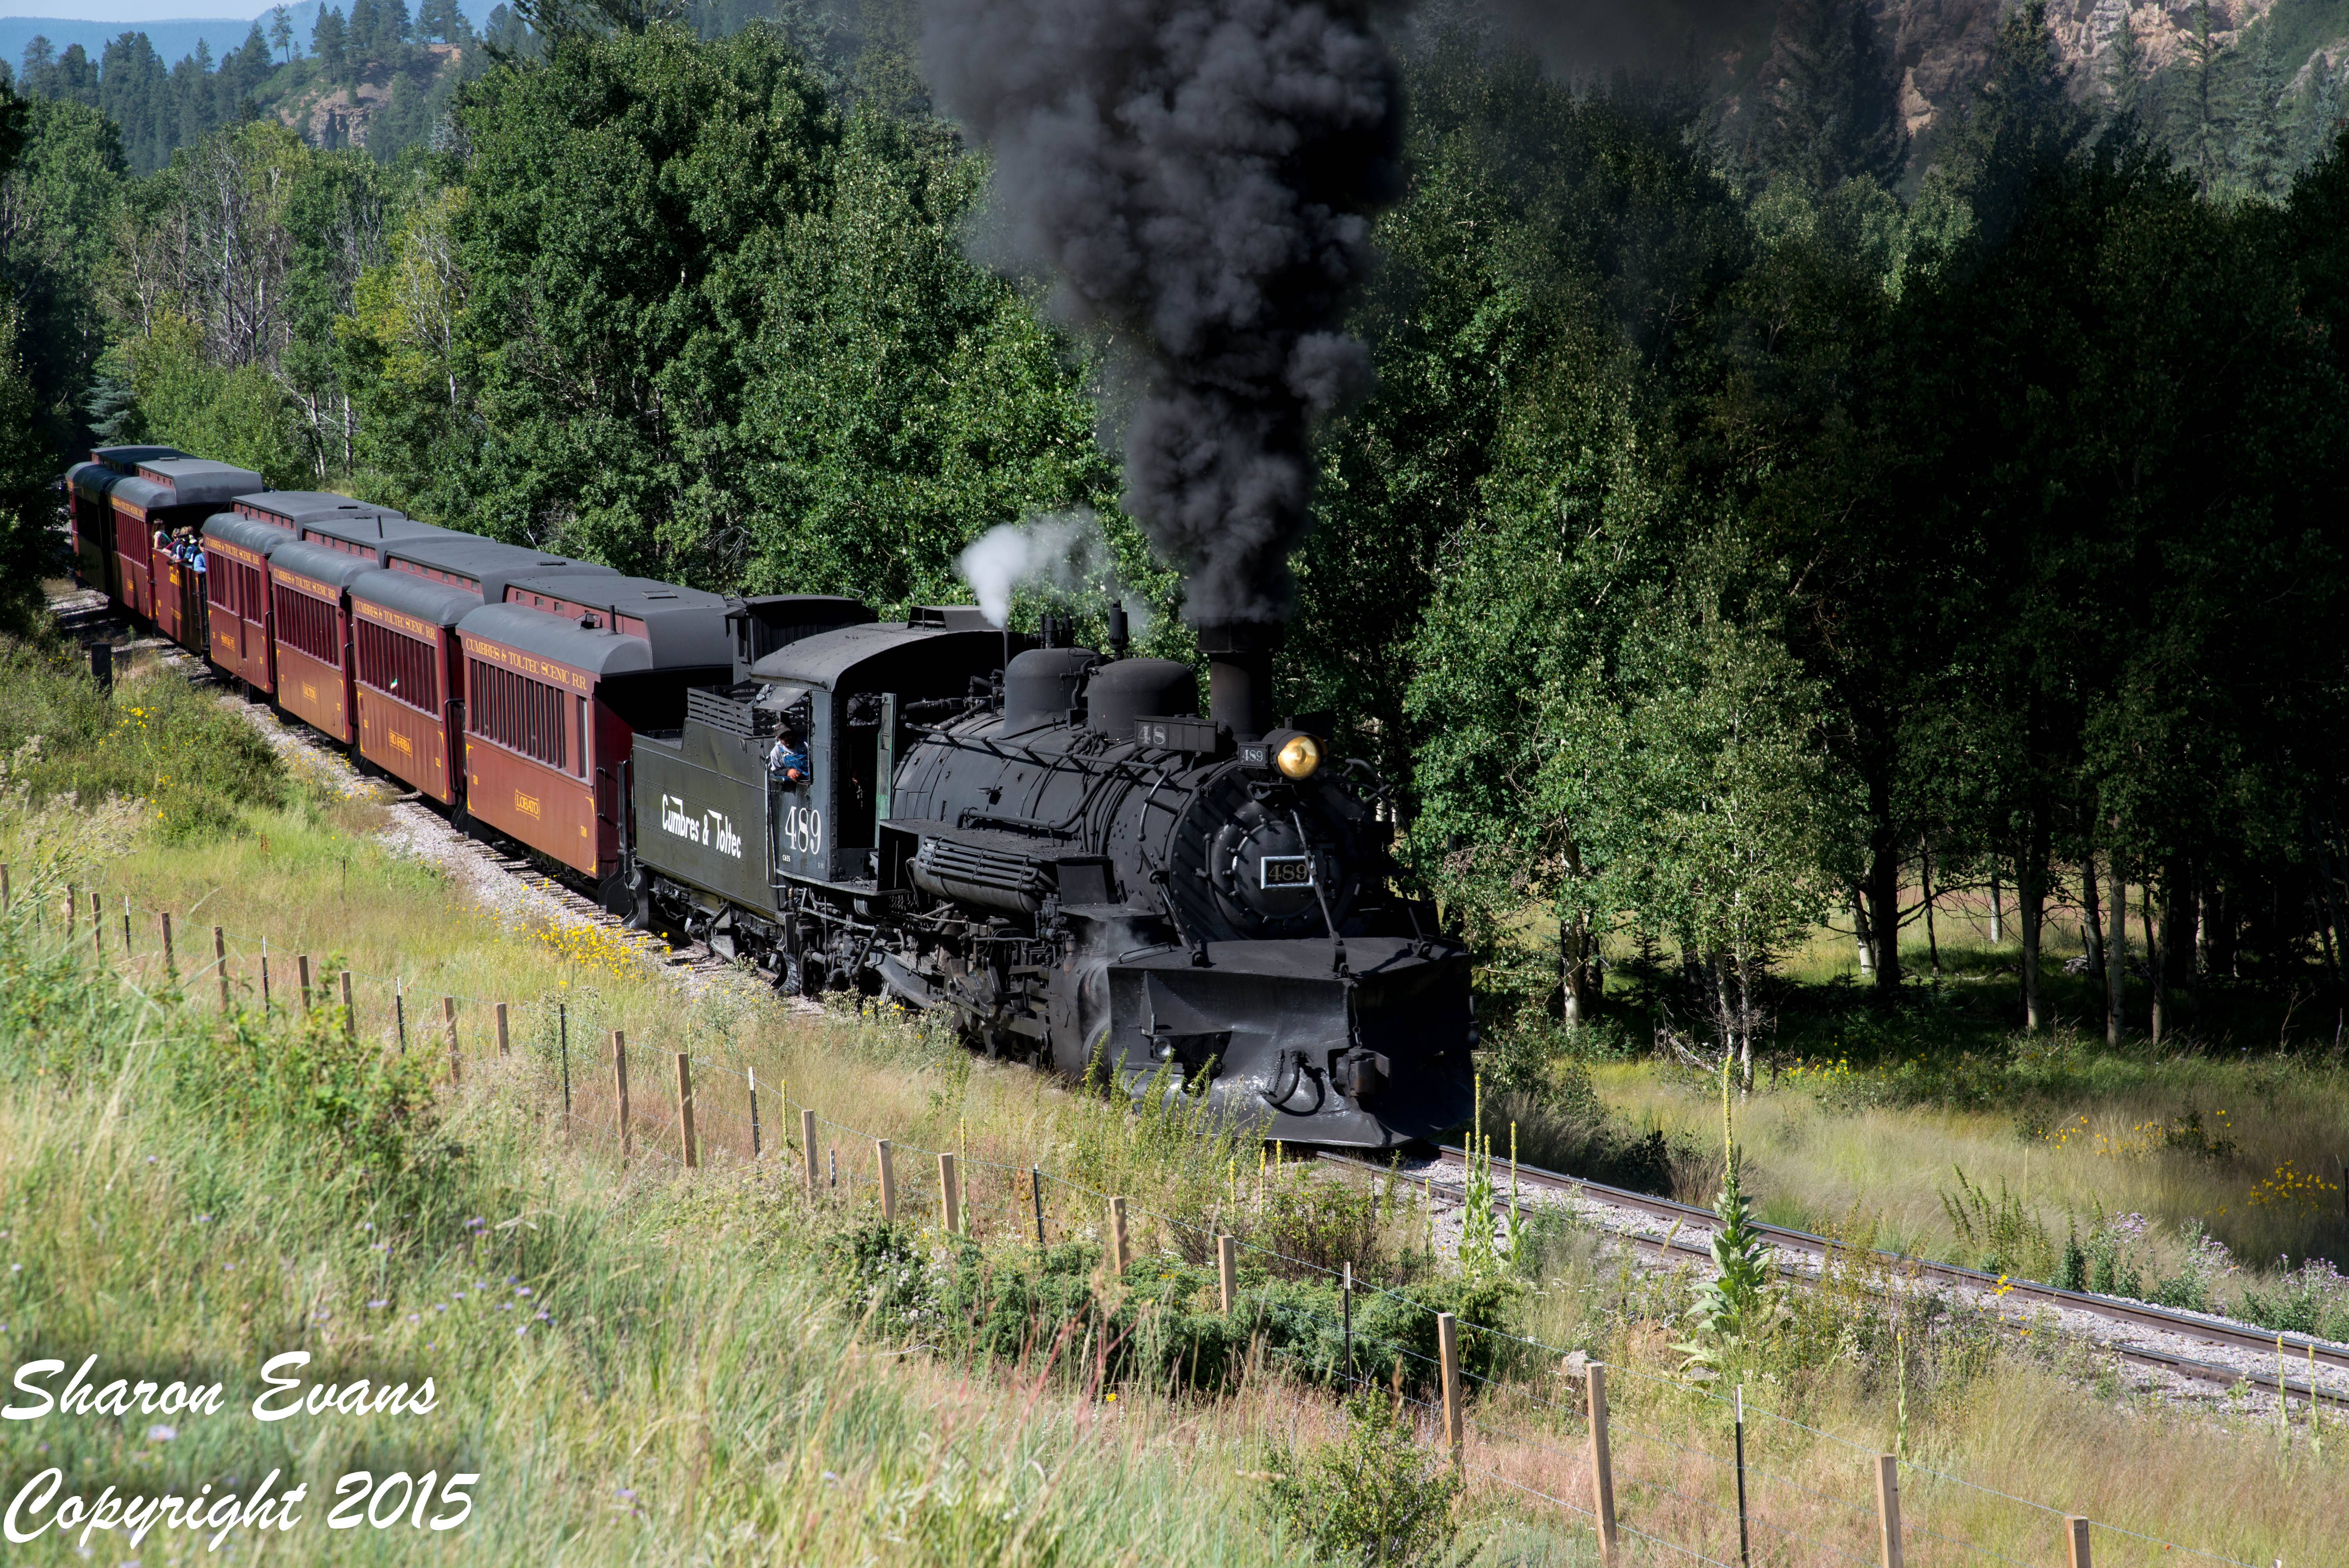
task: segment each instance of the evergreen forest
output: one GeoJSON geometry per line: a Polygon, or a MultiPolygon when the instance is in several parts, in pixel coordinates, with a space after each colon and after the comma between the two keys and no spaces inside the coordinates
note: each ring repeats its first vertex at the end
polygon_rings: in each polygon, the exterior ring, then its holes
{"type": "MultiPolygon", "coordinates": [[[[1322,711],[1395,785],[1410,872],[1477,933],[1497,1009],[1579,1024],[1617,972],[1647,975],[1721,1044],[1750,1056],[1776,955],[1826,920],[1847,934],[1886,995],[1907,984],[1900,938],[1952,891],[1997,890],[2024,944],[1996,1005],[2005,1028],[2103,1012],[2108,1031],[2223,1034],[2252,992],[2331,1018],[2349,985],[2349,676],[2333,630],[2349,603],[2349,143],[2324,70],[2281,77],[2288,5],[2220,52],[2111,84],[2068,70],[2040,5],[2007,13],[1975,85],[1920,138],[1867,70],[1857,0],[1792,0],[1741,116],[1685,74],[1565,74],[1469,5],[1396,23],[1409,108],[1401,195],[1375,222],[1380,267],[1350,312],[1378,368],[1375,391],[1317,431],[1318,490],[1279,675],[1286,711],[1322,711]],[[2071,987],[2037,934],[2054,910],[2081,913],[2111,988],[2071,987]]],[[[990,528],[1049,518],[1099,534],[1083,575],[1022,594],[1019,618],[1056,606],[1097,631],[1112,594],[1147,613],[1146,646],[1187,655],[1178,586],[1119,510],[1129,346],[1051,325],[1044,280],[989,264],[988,160],[929,101],[912,4],[650,15],[632,2],[519,7],[479,37],[448,1],[360,0],[299,41],[263,26],[227,57],[166,67],[131,34],[101,58],[28,57],[0,104],[0,471],[7,487],[6,580],[54,564],[55,476],[92,441],[159,440],[258,469],[277,487],[339,488],[437,521],[714,589],[857,593],[885,609],[968,597],[957,557],[990,528]],[[340,144],[317,88],[379,96],[365,148],[340,144]]]]}

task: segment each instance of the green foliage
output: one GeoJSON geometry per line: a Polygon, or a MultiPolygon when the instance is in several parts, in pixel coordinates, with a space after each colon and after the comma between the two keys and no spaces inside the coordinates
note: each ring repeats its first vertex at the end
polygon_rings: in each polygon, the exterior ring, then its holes
{"type": "Polygon", "coordinates": [[[924,1250],[913,1230],[875,1219],[826,1238],[825,1261],[830,1272],[845,1288],[851,1307],[859,1313],[863,1321],[883,1335],[915,1336],[938,1320],[938,1304],[935,1281],[930,1276],[924,1250]]]}
{"type": "Polygon", "coordinates": [[[2349,1336],[2349,1279],[2324,1260],[2312,1260],[2280,1279],[2272,1289],[2243,1288],[2235,1315],[2275,1331],[2296,1333],[2338,1341],[2349,1336]]]}
{"type": "Polygon", "coordinates": [[[1454,1514],[1464,1483],[1439,1452],[1422,1443],[1388,1399],[1373,1392],[1350,1396],[1344,1404],[1345,1435],[1306,1449],[1274,1455],[1275,1470],[1265,1490],[1273,1514],[1295,1528],[1320,1559],[1350,1565],[1450,1565],[1458,1528],[1454,1514]]]}
{"type": "Polygon", "coordinates": [[[54,455],[36,406],[35,387],[16,352],[18,316],[0,306],[0,634],[22,634],[34,629],[41,615],[40,581],[63,566],[63,552],[57,535],[57,495],[53,488],[54,455]]]}
{"type": "Polygon", "coordinates": [[[293,792],[279,757],[248,722],[171,675],[118,680],[111,695],[99,693],[77,658],[0,638],[0,756],[11,756],[6,782],[31,806],[70,796],[88,807],[110,798],[142,801],[150,829],[169,840],[192,839],[237,830],[241,808],[285,803],[293,792]]]}
{"type": "MultiPolygon", "coordinates": [[[[1216,1271],[1171,1253],[1136,1258],[1122,1278],[1108,1275],[1095,1244],[1071,1241],[1040,1250],[1016,1244],[988,1249],[958,1240],[940,1253],[918,1243],[910,1231],[862,1222],[833,1236],[823,1246],[830,1285],[852,1314],[888,1338],[926,1343],[976,1363],[1021,1367],[1091,1387],[1127,1386],[1218,1390],[1232,1387],[1253,1355],[1309,1383],[1343,1384],[1345,1344],[1336,1281],[1318,1272],[1292,1281],[1274,1277],[1245,1251],[1237,1310],[1223,1313],[1216,1271]]],[[[1426,1391],[1435,1375],[1435,1314],[1451,1311],[1464,1326],[1463,1365],[1480,1375],[1493,1370],[1506,1344],[1475,1330],[1506,1326],[1522,1290],[1508,1280],[1445,1277],[1378,1292],[1359,1288],[1354,1307],[1354,1364],[1415,1393],[1426,1391]]]]}
{"type": "Polygon", "coordinates": [[[960,595],[954,557],[985,528],[1030,513],[1111,500],[1111,471],[1065,351],[1016,290],[964,258],[961,240],[984,170],[942,139],[868,108],[843,115],[776,30],[758,27],[715,44],[657,28],[564,36],[542,68],[506,68],[484,79],[461,111],[471,148],[456,187],[419,198],[357,289],[344,340],[363,369],[361,461],[385,498],[460,527],[560,548],[633,570],[729,590],[844,592],[890,604],[960,595]]]}
{"type": "MultiPolygon", "coordinates": [[[[1956,1191],[1941,1191],[1941,1202],[1961,1245],[1971,1253],[1982,1271],[2034,1279],[2051,1279],[2059,1262],[2058,1251],[2044,1221],[2026,1209],[2020,1196],[2008,1191],[2002,1181],[1995,1198],[1968,1179],[1961,1168],[1954,1168],[1956,1191]]],[[[2098,1243],[2091,1242],[2091,1256],[2104,1258],[2103,1270],[2107,1277],[2113,1272],[2108,1253],[2095,1253],[2098,1243]]],[[[2110,1278],[2104,1285],[2090,1284],[2091,1289],[2110,1290],[2110,1278]]],[[[2060,1261],[2069,1265],[2068,1251],[2060,1261]]]]}
{"type": "Polygon", "coordinates": [[[174,313],[158,318],[150,335],[129,344],[124,356],[140,418],[136,428],[141,438],[259,471],[275,489],[298,480],[308,468],[285,387],[264,367],[254,364],[225,368],[204,356],[195,323],[174,313]]]}
{"type": "Polygon", "coordinates": [[[1741,1183],[1740,1162],[1733,1144],[1729,1152],[1723,1183],[1713,1206],[1718,1223],[1711,1243],[1715,1276],[1699,1288],[1686,1317],[1694,1337],[1681,1347],[1692,1367],[1716,1369],[1741,1352],[1749,1354],[1775,1324],[1785,1308],[1769,1243],[1757,1227],[1741,1183]]]}
{"type": "Polygon", "coordinates": [[[26,400],[0,416],[0,438],[16,449],[0,462],[15,472],[36,438],[46,449],[42,465],[53,478],[62,455],[73,451],[81,397],[105,338],[101,287],[123,184],[123,157],[117,129],[91,106],[38,96],[19,102],[26,133],[20,159],[0,176],[0,203],[9,214],[0,228],[0,282],[11,301],[14,343],[0,353],[26,400]]]}

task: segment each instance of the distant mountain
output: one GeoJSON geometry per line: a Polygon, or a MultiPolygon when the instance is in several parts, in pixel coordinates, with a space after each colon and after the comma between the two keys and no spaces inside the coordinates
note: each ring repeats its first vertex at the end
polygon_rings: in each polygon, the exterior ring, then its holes
{"type": "MultiPolygon", "coordinates": [[[[5,59],[13,72],[18,71],[26,46],[36,36],[46,36],[60,56],[70,46],[78,43],[94,60],[101,55],[106,45],[126,31],[144,32],[165,60],[173,62],[194,52],[200,40],[208,45],[213,59],[243,43],[252,19],[190,18],[149,22],[87,21],[45,17],[0,17],[0,59],[5,59]]],[[[306,8],[315,19],[318,0],[311,0],[306,8]]]]}
{"type": "MultiPolygon", "coordinates": [[[[96,60],[107,44],[125,32],[144,32],[167,64],[193,54],[200,40],[208,45],[213,59],[243,44],[254,18],[260,19],[265,30],[271,8],[264,6],[243,17],[177,17],[160,20],[90,20],[46,16],[0,16],[0,59],[16,71],[26,46],[36,36],[47,37],[59,55],[77,42],[96,60]]],[[[305,0],[288,6],[298,46],[306,53],[323,0],[305,0]]],[[[479,29],[499,0],[460,0],[460,9],[479,29]]],[[[132,4],[120,7],[135,15],[140,7],[132,4]]],[[[336,0],[347,15],[350,0],[336,0]]]]}

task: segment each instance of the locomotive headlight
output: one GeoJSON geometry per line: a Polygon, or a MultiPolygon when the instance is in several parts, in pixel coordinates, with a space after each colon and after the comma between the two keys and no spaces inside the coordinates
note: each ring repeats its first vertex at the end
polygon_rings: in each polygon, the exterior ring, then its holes
{"type": "Polygon", "coordinates": [[[1320,746],[1310,735],[1298,734],[1281,747],[1277,756],[1277,766],[1281,774],[1293,780],[1302,781],[1312,775],[1318,769],[1322,759],[1320,746]]]}

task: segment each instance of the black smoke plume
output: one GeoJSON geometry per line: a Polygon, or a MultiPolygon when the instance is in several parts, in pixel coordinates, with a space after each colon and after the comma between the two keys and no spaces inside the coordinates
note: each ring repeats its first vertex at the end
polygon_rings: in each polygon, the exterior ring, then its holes
{"type": "Polygon", "coordinates": [[[1366,391],[1371,372],[1366,346],[1339,330],[1342,303],[1370,264],[1369,215],[1399,191],[1401,99],[1398,69],[1360,0],[930,0],[924,47],[928,76],[940,102],[995,153],[998,214],[1014,248],[1054,272],[1054,309],[1071,325],[1107,325],[1141,346],[1146,388],[1126,428],[1126,506],[1164,558],[1185,573],[1189,619],[1277,620],[1293,593],[1287,561],[1308,524],[1310,424],[1366,391]]]}

